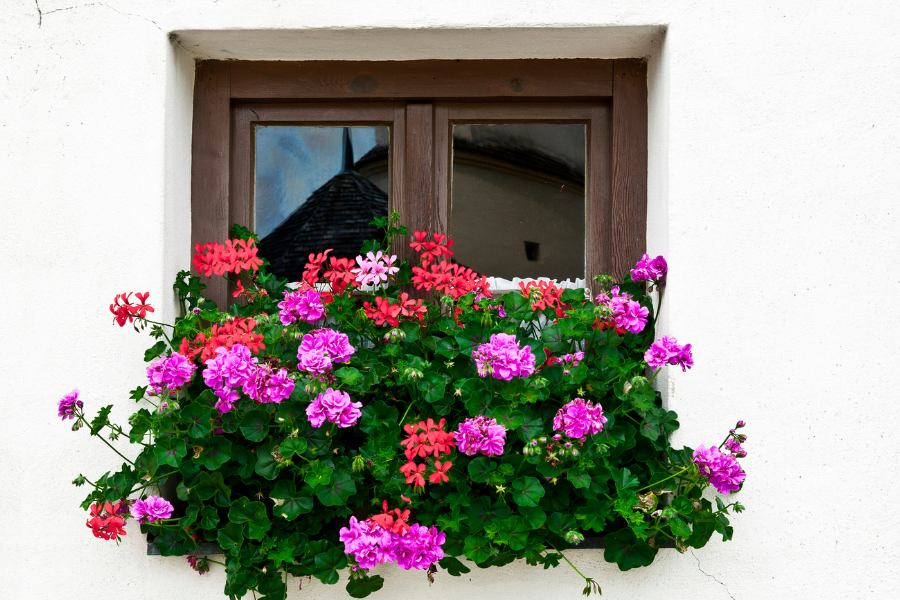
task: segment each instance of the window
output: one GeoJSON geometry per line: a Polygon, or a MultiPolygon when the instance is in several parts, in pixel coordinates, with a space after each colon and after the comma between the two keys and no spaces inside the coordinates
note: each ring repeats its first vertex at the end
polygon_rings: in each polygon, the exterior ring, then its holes
{"type": "MultiPolygon", "coordinates": [[[[295,279],[309,252],[322,243],[348,255],[359,238],[369,237],[368,220],[390,208],[398,211],[410,229],[449,233],[456,241],[456,260],[486,275],[506,278],[546,276],[574,280],[602,271],[622,276],[644,252],[646,221],[646,67],[640,60],[550,60],[366,62],[265,62],[207,61],[198,63],[195,86],[192,187],[192,242],[224,240],[232,223],[242,223],[262,234],[261,250],[281,274],[295,279]]],[[[224,282],[211,281],[211,296],[225,301],[224,282]]]]}

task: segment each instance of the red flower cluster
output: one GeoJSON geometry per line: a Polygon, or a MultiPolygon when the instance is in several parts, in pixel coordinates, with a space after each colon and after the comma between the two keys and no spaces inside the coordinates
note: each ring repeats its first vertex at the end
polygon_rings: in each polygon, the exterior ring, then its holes
{"type": "Polygon", "coordinates": [[[408,521],[410,513],[409,509],[402,511],[398,508],[389,511],[386,499],[383,503],[383,510],[384,512],[373,516],[368,519],[369,522],[379,526],[389,531],[403,535],[412,528],[408,525],[408,521]]]}
{"type": "Polygon", "coordinates": [[[117,537],[126,535],[124,528],[125,522],[124,518],[118,515],[126,511],[120,502],[114,504],[106,503],[101,506],[95,503],[91,505],[90,510],[92,517],[86,521],[87,527],[91,528],[94,536],[106,540],[117,539],[117,537]]]}
{"type": "Polygon", "coordinates": [[[409,462],[399,469],[405,477],[408,484],[421,487],[425,485],[424,472],[427,467],[426,463],[416,464],[415,458],[426,458],[430,455],[435,459],[433,464],[435,471],[428,476],[429,483],[440,483],[448,481],[447,471],[453,466],[450,461],[442,461],[436,460],[445,454],[449,455],[457,443],[453,440],[454,432],[443,431],[446,421],[443,417],[437,425],[430,417],[426,422],[405,425],[404,430],[410,436],[401,443],[406,447],[404,453],[409,462]]]}
{"type": "Polygon", "coordinates": [[[262,334],[251,333],[257,322],[251,318],[236,318],[232,321],[227,322],[222,325],[214,324],[208,337],[202,333],[198,333],[193,341],[183,338],[179,348],[180,353],[192,360],[197,354],[201,355],[201,363],[205,364],[208,359],[214,356],[215,351],[220,347],[230,348],[236,343],[244,345],[256,354],[265,347],[262,334]]]}
{"type": "Polygon", "coordinates": [[[371,319],[375,320],[376,325],[381,325],[386,322],[390,326],[395,327],[399,325],[399,321],[398,317],[417,318],[421,323],[423,316],[427,311],[427,307],[422,306],[422,299],[416,301],[410,300],[407,293],[401,293],[400,298],[400,302],[396,304],[392,304],[389,299],[380,297],[375,298],[375,307],[367,301],[363,303],[366,315],[371,319]]]}
{"type": "Polygon", "coordinates": [[[415,251],[420,253],[422,266],[427,266],[442,256],[452,257],[454,253],[450,249],[454,242],[442,234],[433,234],[434,242],[428,242],[424,241],[429,233],[422,231],[418,231],[413,233],[416,241],[409,244],[415,251]]]}
{"type": "Polygon", "coordinates": [[[412,281],[417,289],[429,291],[433,289],[451,296],[457,300],[461,297],[471,292],[478,294],[490,295],[490,287],[485,277],[479,275],[470,269],[457,264],[453,264],[443,260],[438,263],[429,265],[428,270],[419,266],[411,268],[414,274],[412,281]]]}
{"type": "Polygon", "coordinates": [[[134,318],[144,319],[147,313],[156,311],[146,301],[149,296],[149,292],[141,293],[128,292],[130,293],[117,294],[114,300],[114,303],[109,306],[110,310],[114,316],[114,322],[118,323],[121,328],[128,322],[133,322],[134,318]],[[132,304],[130,298],[133,293],[141,303],[139,304],[132,304]]]}
{"type": "Polygon", "coordinates": [[[532,310],[543,310],[549,307],[554,308],[558,317],[565,317],[563,310],[565,306],[561,301],[563,290],[557,287],[555,283],[551,281],[530,281],[526,284],[525,282],[518,282],[522,295],[532,300],[532,310]]]}
{"type": "Polygon", "coordinates": [[[227,240],[225,244],[212,243],[195,245],[196,252],[193,257],[193,267],[200,273],[207,277],[213,274],[220,276],[227,272],[238,274],[243,270],[251,270],[256,271],[262,264],[262,260],[257,257],[258,250],[253,239],[248,240],[236,239],[234,240],[227,240]]]}
{"type": "Polygon", "coordinates": [[[591,327],[595,330],[615,329],[616,333],[620,336],[626,334],[626,329],[623,327],[615,328],[615,320],[609,321],[603,321],[597,318],[591,327]]]}
{"type": "MultiPolygon", "coordinates": [[[[341,295],[348,287],[355,288],[359,287],[355,274],[350,271],[355,267],[355,263],[352,259],[327,256],[333,249],[327,249],[324,253],[310,254],[303,275],[303,281],[313,288],[319,281],[319,274],[324,266],[327,258],[330,267],[325,271],[324,276],[331,284],[332,292],[341,295]]],[[[323,301],[327,304],[330,300],[330,294],[323,294],[323,301]]]]}

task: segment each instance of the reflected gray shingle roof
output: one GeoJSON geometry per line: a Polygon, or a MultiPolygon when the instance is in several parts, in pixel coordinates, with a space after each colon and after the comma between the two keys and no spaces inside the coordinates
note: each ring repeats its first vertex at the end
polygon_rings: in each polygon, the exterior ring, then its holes
{"type": "Polygon", "coordinates": [[[388,215],[388,196],[368,180],[353,169],[339,173],[310,195],[308,199],[282,223],[259,242],[260,254],[271,262],[270,270],[277,275],[293,281],[300,280],[309,255],[333,248],[332,256],[352,258],[358,255],[364,241],[377,238],[379,234],[377,229],[369,224],[375,217],[388,215]]]}

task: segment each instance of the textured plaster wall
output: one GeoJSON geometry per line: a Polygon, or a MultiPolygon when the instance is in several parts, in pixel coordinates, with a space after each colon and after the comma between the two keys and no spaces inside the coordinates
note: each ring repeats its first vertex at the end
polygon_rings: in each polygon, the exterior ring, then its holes
{"type": "MultiPolygon", "coordinates": [[[[651,567],[620,574],[594,550],[571,553],[578,567],[600,580],[607,598],[896,598],[899,522],[892,508],[897,492],[897,372],[898,224],[900,64],[896,25],[900,10],[894,2],[532,1],[156,1],[0,0],[0,169],[5,277],[2,293],[0,367],[0,598],[220,598],[222,568],[198,578],[180,558],[146,557],[144,540],[133,530],[120,547],[92,538],[76,505],[84,494],[67,483],[80,472],[94,476],[114,466],[113,456],[83,432],[73,433],[55,417],[55,400],[77,385],[91,410],[112,401],[122,421],[134,408],[126,393],[142,378],[145,337],[111,325],[106,305],[117,291],[149,289],[163,319],[172,318],[170,283],[176,269],[188,267],[191,88],[194,56],[249,58],[491,58],[553,56],[650,56],[649,252],[664,252],[672,265],[664,322],[666,331],[694,344],[697,365],[689,374],[671,373],[665,390],[683,425],[676,442],[716,444],[738,416],[749,421],[748,483],[739,498],[750,510],[734,519],[735,540],[683,555],[665,549],[651,567]]],[[[421,575],[384,567],[385,598],[575,598],[580,581],[564,567],[549,572],[516,565],[452,580],[443,573],[430,589],[421,575]]],[[[307,584],[300,594],[294,581],[291,598],[341,598],[344,588],[307,584]]]]}

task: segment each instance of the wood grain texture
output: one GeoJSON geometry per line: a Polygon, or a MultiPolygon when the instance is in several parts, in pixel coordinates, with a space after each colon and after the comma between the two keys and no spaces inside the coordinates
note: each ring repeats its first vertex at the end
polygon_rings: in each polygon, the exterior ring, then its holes
{"type": "MultiPolygon", "coordinates": [[[[433,231],[435,210],[434,195],[435,180],[434,175],[434,151],[433,147],[434,129],[433,104],[409,104],[406,110],[406,151],[404,163],[405,188],[402,202],[398,205],[403,225],[409,227],[411,233],[415,231],[433,231]]],[[[405,256],[414,263],[418,256],[407,246],[403,251],[405,256]]]]}
{"type": "Polygon", "coordinates": [[[599,291],[599,286],[591,279],[596,274],[610,272],[611,268],[611,136],[611,128],[612,112],[609,103],[593,107],[588,142],[588,151],[589,167],[586,171],[588,196],[585,237],[586,243],[586,275],[593,295],[599,291]]]}
{"type": "Polygon", "coordinates": [[[614,64],[614,82],[612,106],[612,132],[611,243],[612,247],[611,274],[618,278],[624,276],[641,257],[646,250],[647,196],[647,74],[646,63],[639,59],[615,59],[614,64]]]}
{"type": "Polygon", "coordinates": [[[257,99],[290,98],[325,99],[378,99],[497,98],[538,98],[542,97],[591,98],[610,96],[612,92],[613,61],[597,59],[531,59],[527,60],[436,60],[395,62],[353,61],[320,61],[290,62],[246,61],[232,62],[232,98],[257,99]]]}
{"type": "MultiPolygon", "coordinates": [[[[218,61],[198,62],[195,78],[192,136],[191,226],[192,254],[197,243],[220,242],[227,239],[230,226],[229,203],[229,153],[231,120],[230,109],[230,64],[218,61]]],[[[227,284],[223,278],[217,277],[212,279],[203,278],[203,282],[207,285],[206,296],[222,307],[228,306],[227,284]]]]}

